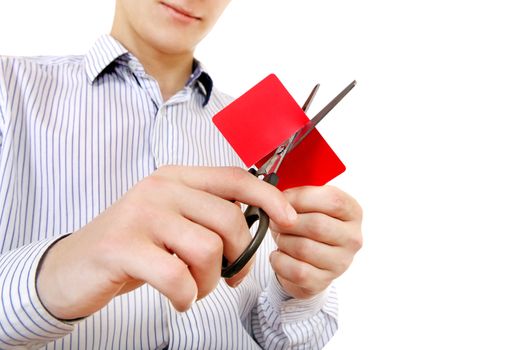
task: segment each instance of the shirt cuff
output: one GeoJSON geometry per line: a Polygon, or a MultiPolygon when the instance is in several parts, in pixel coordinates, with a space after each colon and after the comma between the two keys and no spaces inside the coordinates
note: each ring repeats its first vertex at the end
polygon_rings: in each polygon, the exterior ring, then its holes
{"type": "Polygon", "coordinates": [[[327,297],[327,290],[309,299],[296,299],[290,296],[283,288],[274,273],[272,272],[267,289],[267,297],[271,307],[275,310],[280,310],[280,323],[288,323],[306,320],[318,314],[326,303],[327,297]]]}
{"type": "Polygon", "coordinates": [[[0,312],[4,314],[0,318],[4,326],[3,330],[6,336],[16,344],[20,342],[28,344],[57,339],[73,331],[73,324],[59,320],[47,311],[39,298],[36,287],[36,278],[40,261],[50,247],[65,236],[59,236],[33,243],[12,251],[2,256],[2,264],[4,269],[0,274],[0,280],[3,303],[0,312]]]}

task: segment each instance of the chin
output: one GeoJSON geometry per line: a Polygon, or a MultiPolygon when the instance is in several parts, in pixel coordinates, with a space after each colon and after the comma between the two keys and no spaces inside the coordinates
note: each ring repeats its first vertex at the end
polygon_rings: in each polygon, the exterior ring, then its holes
{"type": "Polygon", "coordinates": [[[189,40],[188,36],[169,34],[163,34],[161,35],[155,35],[150,41],[155,48],[157,50],[165,54],[170,54],[177,55],[182,54],[193,53],[198,41],[193,40],[189,40]]]}

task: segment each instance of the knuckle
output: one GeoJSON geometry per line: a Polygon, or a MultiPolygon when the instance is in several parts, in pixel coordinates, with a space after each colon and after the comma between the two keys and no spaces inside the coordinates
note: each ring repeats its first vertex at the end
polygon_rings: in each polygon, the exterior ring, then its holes
{"type": "Polygon", "coordinates": [[[283,207],[289,203],[285,195],[276,187],[265,182],[260,182],[262,183],[266,186],[268,187],[268,195],[271,196],[271,197],[273,201],[272,205],[276,207],[283,207]]]}
{"type": "Polygon", "coordinates": [[[251,180],[250,177],[252,176],[248,172],[241,168],[237,167],[225,167],[221,169],[221,177],[225,183],[234,186],[228,186],[231,195],[236,199],[244,192],[246,187],[248,186],[247,182],[251,180]]]}
{"type": "Polygon", "coordinates": [[[352,197],[343,191],[335,187],[331,186],[326,186],[326,194],[327,200],[329,204],[330,209],[336,216],[345,217],[349,214],[358,221],[362,221],[363,210],[359,203],[352,197]]]}
{"type": "Polygon", "coordinates": [[[292,269],[291,273],[293,282],[299,285],[305,285],[309,278],[309,272],[305,265],[303,264],[299,264],[301,265],[297,265],[292,269]]]}
{"type": "Polygon", "coordinates": [[[295,241],[297,242],[293,244],[294,248],[294,255],[297,259],[301,260],[305,260],[311,257],[312,255],[316,254],[314,247],[313,241],[310,240],[310,239],[300,238],[295,241]]]}
{"type": "Polygon", "coordinates": [[[317,240],[319,240],[322,235],[323,231],[327,229],[326,223],[323,216],[321,215],[315,214],[317,215],[311,215],[311,219],[308,226],[309,233],[312,239],[317,240]]]}
{"type": "Polygon", "coordinates": [[[353,259],[353,255],[351,254],[346,254],[343,258],[336,261],[335,267],[334,271],[336,275],[336,277],[344,273],[348,268],[351,264],[353,259]]]}
{"type": "Polygon", "coordinates": [[[220,214],[221,220],[224,226],[222,228],[225,233],[238,235],[239,234],[247,231],[246,221],[244,217],[243,213],[238,206],[232,203],[226,203],[229,204],[220,214]]]}
{"type": "Polygon", "coordinates": [[[336,188],[328,185],[326,189],[327,193],[326,194],[328,202],[330,206],[331,211],[337,215],[341,215],[348,211],[350,204],[350,200],[347,194],[336,188]]]}
{"type": "Polygon", "coordinates": [[[247,173],[244,169],[237,167],[226,167],[225,170],[226,171],[226,175],[229,179],[231,181],[234,183],[245,182],[249,177],[249,173],[247,173]]]}
{"type": "Polygon", "coordinates": [[[352,244],[352,245],[356,251],[360,250],[363,246],[363,236],[361,232],[359,230],[358,234],[354,235],[351,240],[352,244]]]}
{"type": "Polygon", "coordinates": [[[114,206],[107,211],[107,212],[115,210],[120,218],[120,222],[131,223],[136,223],[145,222],[144,220],[148,215],[144,209],[148,210],[147,205],[145,209],[140,200],[136,200],[131,196],[127,196],[126,199],[119,202],[114,206]]]}
{"type": "Polygon", "coordinates": [[[223,245],[222,241],[220,237],[216,235],[207,235],[206,238],[201,239],[199,243],[199,248],[195,252],[197,261],[204,266],[212,266],[218,262],[222,256],[223,250],[223,245]]]}
{"type": "MultiPolygon", "coordinates": [[[[185,275],[186,271],[183,271],[188,268],[181,264],[172,265],[174,264],[166,265],[157,272],[161,275],[163,281],[164,281],[168,284],[177,285],[180,279],[185,275]]],[[[182,292],[179,297],[184,300],[184,294],[182,292]]]]}
{"type": "Polygon", "coordinates": [[[166,266],[159,272],[162,279],[167,285],[184,285],[184,288],[179,288],[176,293],[171,295],[173,303],[177,310],[181,311],[185,311],[191,307],[194,298],[197,293],[196,284],[192,281],[187,266],[180,264],[174,265],[166,266]]]}
{"type": "Polygon", "coordinates": [[[159,188],[163,188],[166,184],[167,181],[160,171],[158,171],[151,175],[146,177],[139,182],[136,187],[137,191],[148,193],[156,193],[159,188]]]}
{"type": "Polygon", "coordinates": [[[351,228],[340,233],[338,240],[343,247],[351,252],[355,254],[358,251],[363,247],[363,236],[359,228],[351,228]]]}
{"type": "Polygon", "coordinates": [[[363,209],[359,203],[353,198],[351,198],[351,209],[354,214],[354,215],[359,221],[362,220],[363,214],[363,209]]]}
{"type": "Polygon", "coordinates": [[[180,185],[184,183],[183,179],[180,175],[181,171],[183,170],[182,167],[174,165],[163,165],[151,174],[142,179],[135,187],[139,188],[141,192],[148,194],[154,193],[158,193],[161,191],[166,191],[166,189],[173,189],[180,185]]]}
{"type": "Polygon", "coordinates": [[[118,222],[135,228],[147,226],[154,221],[160,216],[161,208],[154,191],[158,191],[158,179],[147,179],[141,188],[129,192],[120,200],[115,205],[115,209],[120,219],[118,222]]]}
{"type": "Polygon", "coordinates": [[[360,227],[355,228],[357,227],[352,226],[347,230],[343,232],[344,236],[342,239],[343,245],[350,248],[352,252],[356,252],[362,248],[363,244],[363,236],[361,232],[360,227]]]}
{"type": "Polygon", "coordinates": [[[314,294],[317,294],[325,290],[329,287],[333,280],[333,278],[328,274],[326,274],[320,277],[311,285],[310,290],[314,291],[314,294]]]}
{"type": "Polygon", "coordinates": [[[182,168],[181,167],[177,165],[173,165],[167,164],[169,165],[162,165],[152,174],[157,174],[163,176],[174,176],[178,173],[178,169],[182,168]]]}

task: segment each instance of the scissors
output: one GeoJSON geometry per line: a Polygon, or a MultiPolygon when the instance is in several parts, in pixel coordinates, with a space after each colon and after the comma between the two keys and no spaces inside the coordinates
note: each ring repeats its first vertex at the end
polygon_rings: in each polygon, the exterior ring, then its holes
{"type": "MultiPolygon", "coordinates": [[[[251,168],[247,171],[266,182],[276,186],[278,181],[277,171],[285,158],[295,147],[301,143],[322,119],[351,91],[356,84],[355,80],[347,86],[314,117],[310,121],[277,147],[273,155],[258,169],[251,168]]],[[[269,224],[269,217],[263,209],[258,207],[249,205],[244,212],[245,219],[250,229],[255,222],[259,222],[257,230],[249,245],[245,250],[234,262],[229,265],[227,259],[223,256],[221,276],[228,279],[236,274],[244,267],[255,253],[262,242],[268,230],[269,224]]],[[[302,108],[305,113],[307,111],[320,86],[318,83],[313,89],[307,99],[302,108]]]]}

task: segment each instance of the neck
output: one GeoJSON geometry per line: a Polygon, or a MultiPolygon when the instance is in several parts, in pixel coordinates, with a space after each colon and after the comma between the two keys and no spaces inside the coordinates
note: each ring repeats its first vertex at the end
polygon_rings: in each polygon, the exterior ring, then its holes
{"type": "Polygon", "coordinates": [[[111,35],[124,45],[142,64],[147,74],[155,78],[159,86],[164,102],[172,96],[182,89],[183,89],[192,72],[193,60],[193,52],[186,52],[174,54],[167,54],[156,49],[137,36],[127,35],[114,27],[112,28],[111,35]]]}

